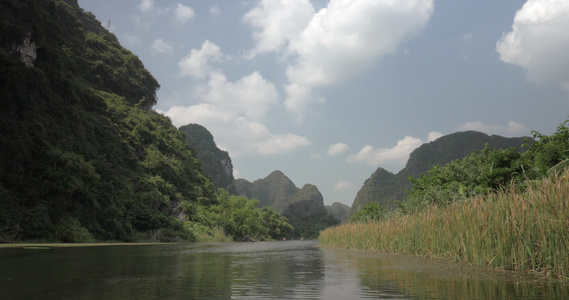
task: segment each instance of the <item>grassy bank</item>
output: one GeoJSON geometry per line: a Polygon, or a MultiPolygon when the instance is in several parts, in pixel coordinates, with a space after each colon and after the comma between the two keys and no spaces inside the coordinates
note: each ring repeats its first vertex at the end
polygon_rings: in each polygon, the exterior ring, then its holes
{"type": "Polygon", "coordinates": [[[443,207],[432,207],[418,213],[391,218],[377,222],[354,224],[345,224],[325,230],[320,234],[320,244],[358,249],[438,257],[455,261],[473,263],[483,266],[489,266],[513,270],[531,270],[558,277],[569,278],[569,182],[565,179],[552,179],[535,183],[532,187],[522,192],[515,188],[482,198],[477,198],[443,207]]]}

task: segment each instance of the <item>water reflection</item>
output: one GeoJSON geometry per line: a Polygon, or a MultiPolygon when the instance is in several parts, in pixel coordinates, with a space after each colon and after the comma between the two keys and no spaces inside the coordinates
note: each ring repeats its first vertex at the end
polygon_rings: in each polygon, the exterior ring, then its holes
{"type": "Polygon", "coordinates": [[[352,251],[320,247],[310,241],[215,244],[186,244],[77,248],[57,248],[44,250],[0,249],[0,289],[3,299],[371,299],[569,299],[568,283],[560,281],[536,282],[535,278],[513,273],[500,273],[444,262],[402,256],[352,251]]]}
{"type": "Polygon", "coordinates": [[[438,260],[398,255],[391,255],[326,248],[326,262],[342,265],[343,269],[350,268],[358,275],[362,298],[390,298],[387,296],[404,295],[408,299],[569,299],[569,282],[558,280],[540,280],[533,274],[517,272],[502,272],[460,264],[456,264],[438,260]]]}

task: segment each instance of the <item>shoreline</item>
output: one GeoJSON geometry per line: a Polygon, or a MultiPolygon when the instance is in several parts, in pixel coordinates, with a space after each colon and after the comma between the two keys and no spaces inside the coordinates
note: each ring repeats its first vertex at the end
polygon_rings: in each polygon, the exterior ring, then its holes
{"type": "Polygon", "coordinates": [[[37,249],[60,248],[87,247],[95,247],[118,246],[138,246],[155,245],[174,244],[176,243],[153,242],[135,242],[131,243],[125,242],[104,242],[82,243],[43,243],[31,242],[29,243],[23,242],[19,243],[6,243],[0,244],[0,249],[20,248],[27,249],[37,249]]]}

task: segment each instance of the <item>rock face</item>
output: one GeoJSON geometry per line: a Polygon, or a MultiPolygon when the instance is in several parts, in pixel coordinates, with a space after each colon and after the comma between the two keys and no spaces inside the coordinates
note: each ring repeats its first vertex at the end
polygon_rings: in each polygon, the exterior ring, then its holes
{"type": "Polygon", "coordinates": [[[232,161],[227,151],[224,151],[218,148],[211,133],[203,126],[196,124],[188,124],[178,129],[186,134],[186,140],[191,148],[195,150],[195,154],[201,162],[204,171],[211,179],[217,188],[224,188],[231,192],[234,192],[233,182],[234,182],[232,161]]]}
{"type": "Polygon", "coordinates": [[[280,171],[274,171],[266,177],[262,179],[257,180],[252,183],[242,179],[235,180],[235,186],[237,194],[252,199],[256,199],[260,201],[260,206],[270,206],[277,212],[281,213],[285,209],[287,205],[295,201],[300,189],[294,185],[292,181],[280,171]]]}
{"type": "Polygon", "coordinates": [[[37,51],[38,47],[35,42],[31,40],[31,34],[28,33],[28,37],[25,39],[21,45],[15,45],[13,46],[14,52],[18,52],[21,56],[21,60],[25,65],[29,67],[33,67],[34,66],[34,62],[37,58],[37,51]]]}

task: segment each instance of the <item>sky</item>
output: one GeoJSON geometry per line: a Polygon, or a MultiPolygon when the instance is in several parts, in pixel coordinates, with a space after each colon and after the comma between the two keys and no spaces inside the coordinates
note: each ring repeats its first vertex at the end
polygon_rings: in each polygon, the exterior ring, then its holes
{"type": "Polygon", "coordinates": [[[93,13],[103,25],[116,35],[123,46],[136,54],[161,85],[154,110],[169,117],[176,127],[192,123],[200,124],[211,132],[218,147],[229,152],[233,164],[235,177],[254,181],[265,177],[275,170],[280,170],[300,188],[306,183],[315,184],[323,195],[325,204],[340,202],[350,206],[367,178],[379,167],[395,173],[404,168],[410,153],[422,144],[458,131],[473,130],[510,137],[531,136],[532,130],[551,135],[569,115],[569,1],[563,0],[451,0],[78,0],[82,8],[93,13]]]}

